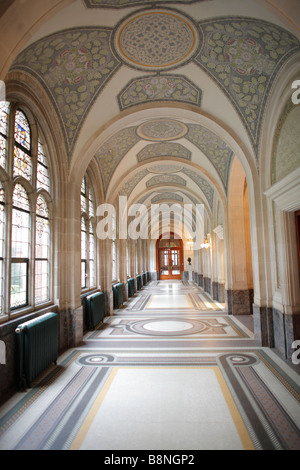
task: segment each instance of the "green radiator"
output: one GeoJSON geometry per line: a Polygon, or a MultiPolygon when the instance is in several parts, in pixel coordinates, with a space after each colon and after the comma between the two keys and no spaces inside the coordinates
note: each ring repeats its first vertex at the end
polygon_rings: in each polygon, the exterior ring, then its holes
{"type": "Polygon", "coordinates": [[[123,283],[119,283],[114,285],[113,286],[113,308],[116,309],[121,307],[123,303],[123,283]]]}
{"type": "Polygon", "coordinates": [[[17,379],[19,388],[30,387],[33,379],[35,378],[52,363],[56,363],[58,356],[58,317],[56,313],[48,313],[19,325],[15,330],[17,341],[18,356],[17,360],[18,364],[17,379]]]}
{"type": "Polygon", "coordinates": [[[137,290],[140,290],[142,287],[142,279],[141,275],[137,275],[136,277],[137,283],[137,290]]]}
{"type": "Polygon", "coordinates": [[[133,297],[135,292],[135,287],[134,278],[130,278],[129,280],[128,278],[128,297],[133,297]]]}
{"type": "Polygon", "coordinates": [[[87,327],[90,330],[94,330],[98,324],[104,320],[105,312],[105,304],[104,293],[99,292],[90,295],[85,298],[85,315],[87,327]]]}

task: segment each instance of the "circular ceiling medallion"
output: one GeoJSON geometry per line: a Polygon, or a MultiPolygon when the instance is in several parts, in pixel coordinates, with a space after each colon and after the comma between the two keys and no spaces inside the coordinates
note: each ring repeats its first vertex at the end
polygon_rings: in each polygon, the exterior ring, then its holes
{"type": "Polygon", "coordinates": [[[198,32],[193,23],[185,16],[176,11],[168,10],[146,10],[138,13],[126,19],[118,28],[115,35],[115,48],[119,55],[127,64],[140,69],[147,70],[151,69],[158,70],[167,69],[181,65],[188,61],[194,54],[198,46],[199,41],[198,32]]]}
{"type": "Polygon", "coordinates": [[[173,140],[181,138],[187,133],[187,128],[184,124],[174,120],[166,119],[158,119],[156,120],[149,121],[139,126],[137,132],[140,137],[147,140],[156,141],[162,141],[173,140]]]}
{"type": "Polygon", "coordinates": [[[184,167],[180,166],[169,164],[165,164],[167,165],[158,165],[148,168],[148,171],[151,173],[159,174],[174,173],[180,172],[183,168],[184,167]]]}

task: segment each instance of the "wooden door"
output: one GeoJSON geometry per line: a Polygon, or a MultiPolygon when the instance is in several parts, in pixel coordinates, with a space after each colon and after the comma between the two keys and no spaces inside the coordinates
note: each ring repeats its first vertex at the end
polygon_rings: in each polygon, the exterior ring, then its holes
{"type": "Polygon", "coordinates": [[[157,246],[157,262],[159,273],[159,278],[162,280],[170,280],[174,279],[181,280],[181,276],[183,268],[183,254],[182,241],[177,239],[173,239],[171,238],[167,240],[159,240],[157,246]]]}

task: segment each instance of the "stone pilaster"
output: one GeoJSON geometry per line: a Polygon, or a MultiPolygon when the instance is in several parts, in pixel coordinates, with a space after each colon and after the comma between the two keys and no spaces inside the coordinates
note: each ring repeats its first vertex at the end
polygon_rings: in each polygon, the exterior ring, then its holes
{"type": "Polygon", "coordinates": [[[228,313],[234,315],[251,315],[253,312],[252,304],[253,302],[253,290],[249,289],[244,290],[226,290],[226,299],[228,307],[228,313]]]}

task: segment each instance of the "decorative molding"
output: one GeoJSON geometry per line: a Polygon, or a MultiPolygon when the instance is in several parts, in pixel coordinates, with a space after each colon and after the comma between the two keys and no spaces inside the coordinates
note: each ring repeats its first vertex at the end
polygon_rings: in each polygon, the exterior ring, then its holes
{"type": "Polygon", "coordinates": [[[220,240],[223,240],[224,238],[224,230],[223,225],[220,225],[213,229],[213,232],[216,233],[216,234],[220,240]]]}
{"type": "Polygon", "coordinates": [[[267,198],[275,202],[282,211],[292,212],[300,209],[300,167],[273,185],[267,190],[263,193],[267,198]]]}

